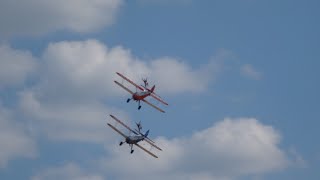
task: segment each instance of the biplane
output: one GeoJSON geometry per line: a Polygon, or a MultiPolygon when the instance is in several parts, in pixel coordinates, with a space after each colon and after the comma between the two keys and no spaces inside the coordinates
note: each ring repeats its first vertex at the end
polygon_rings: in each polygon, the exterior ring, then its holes
{"type": "Polygon", "coordinates": [[[144,147],[138,144],[140,141],[144,141],[151,145],[151,147],[153,147],[161,151],[162,151],[162,149],[155,145],[155,142],[148,138],[149,130],[144,133],[144,135],[141,131],[142,128],[141,123],[142,122],[136,123],[138,129],[132,129],[124,123],[114,116],[110,114],[110,115],[116,122],[120,124],[128,130],[129,130],[129,134],[133,134],[132,133],[135,135],[127,135],[118,129],[114,126],[109,123],[107,123],[110,127],[121,135],[125,138],[125,140],[120,142],[119,146],[123,145],[123,143],[128,143],[131,149],[130,153],[132,154],[134,152],[133,148],[133,144],[134,145],[138,147],[150,155],[156,158],[158,158],[158,156],[157,156],[150,151],[148,150],[144,147]]]}
{"type": "Polygon", "coordinates": [[[120,73],[118,72],[115,73],[118,75],[124,80],[135,86],[136,90],[136,92],[131,91],[128,87],[124,86],[123,83],[119,83],[118,81],[114,81],[115,83],[124,89],[132,95],[132,97],[127,99],[127,103],[128,103],[133,99],[134,101],[138,101],[138,109],[140,110],[141,108],[140,101],[142,101],[154,108],[164,113],[165,111],[156,106],[145,99],[146,97],[150,96],[165,105],[168,105],[168,103],[167,103],[160,98],[161,97],[154,93],[155,88],[155,84],[150,90],[148,87],[148,83],[147,79],[142,79],[144,83],[144,85],[138,85],[120,73]]]}

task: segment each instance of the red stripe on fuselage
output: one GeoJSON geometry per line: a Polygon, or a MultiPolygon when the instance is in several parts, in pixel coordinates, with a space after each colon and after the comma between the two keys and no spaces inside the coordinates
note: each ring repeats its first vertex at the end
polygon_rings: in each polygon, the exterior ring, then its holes
{"type": "Polygon", "coordinates": [[[137,92],[133,94],[132,97],[133,99],[137,101],[142,100],[151,94],[148,92],[137,92]]]}

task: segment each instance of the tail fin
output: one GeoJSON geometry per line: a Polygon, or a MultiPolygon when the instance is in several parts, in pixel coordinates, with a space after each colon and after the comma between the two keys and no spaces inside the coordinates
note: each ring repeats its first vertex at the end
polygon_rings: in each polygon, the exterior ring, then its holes
{"type": "Polygon", "coordinates": [[[149,133],[149,130],[147,131],[146,132],[144,136],[146,139],[149,133]]]}
{"type": "Polygon", "coordinates": [[[151,88],[150,92],[153,93],[155,89],[155,85],[151,88]]]}

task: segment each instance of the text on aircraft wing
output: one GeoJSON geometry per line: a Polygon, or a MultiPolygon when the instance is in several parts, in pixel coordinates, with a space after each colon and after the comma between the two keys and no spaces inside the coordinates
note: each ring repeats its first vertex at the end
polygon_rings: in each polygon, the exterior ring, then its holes
{"type": "Polygon", "coordinates": [[[116,72],[116,74],[123,78],[125,80],[133,85],[138,88],[142,91],[145,89],[143,88],[132,81],[120,73],[118,72],[116,72]]]}
{"type": "Polygon", "coordinates": [[[115,83],[127,91],[131,94],[133,94],[133,92],[129,89],[120,83],[116,81],[114,81],[115,83]]]}
{"type": "Polygon", "coordinates": [[[119,123],[133,133],[137,135],[139,135],[137,133],[128,126],[121,121],[117,118],[114,116],[110,114],[110,115],[115,121],[119,123]]]}
{"type": "Polygon", "coordinates": [[[160,102],[166,105],[167,105],[169,104],[164,101],[158,96],[153,93],[151,93],[150,96],[151,96],[160,102]]]}
{"type": "Polygon", "coordinates": [[[146,103],[156,109],[163,113],[165,112],[165,111],[154,105],[147,101],[148,100],[142,99],[142,101],[146,103]]]}
{"type": "Polygon", "coordinates": [[[119,130],[110,124],[108,123],[107,122],[108,126],[109,126],[114,130],[124,137],[125,138],[127,138],[127,136],[119,130]]]}
{"type": "Polygon", "coordinates": [[[150,139],[146,138],[144,140],[152,146],[161,151],[162,151],[162,149],[155,145],[150,139]]]}
{"type": "Polygon", "coordinates": [[[135,145],[140,148],[146,152],[150,155],[156,158],[158,158],[158,156],[157,156],[146,149],[140,145],[136,143],[135,145]]]}

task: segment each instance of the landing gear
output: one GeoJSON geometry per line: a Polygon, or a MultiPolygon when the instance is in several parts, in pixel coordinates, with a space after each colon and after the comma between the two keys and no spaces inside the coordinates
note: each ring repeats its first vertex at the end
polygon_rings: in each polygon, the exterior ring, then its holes
{"type": "Polygon", "coordinates": [[[133,148],[133,144],[130,144],[131,149],[130,153],[132,154],[134,152],[133,148]]]}
{"type": "Polygon", "coordinates": [[[119,146],[121,146],[123,143],[124,142],[120,142],[119,146]]]}
{"type": "Polygon", "coordinates": [[[127,103],[129,103],[131,99],[129,97],[127,100],[127,103]]]}
{"type": "Polygon", "coordinates": [[[138,106],[138,110],[142,109],[141,108],[141,106],[138,106]]]}

